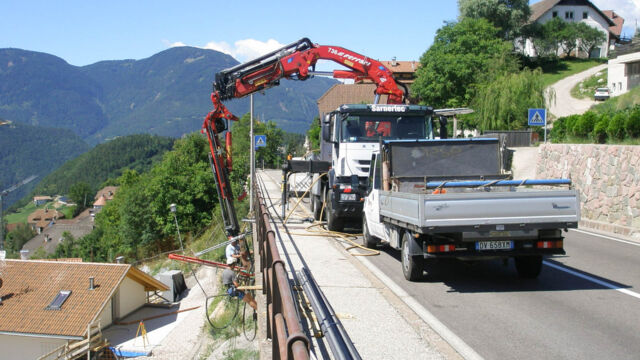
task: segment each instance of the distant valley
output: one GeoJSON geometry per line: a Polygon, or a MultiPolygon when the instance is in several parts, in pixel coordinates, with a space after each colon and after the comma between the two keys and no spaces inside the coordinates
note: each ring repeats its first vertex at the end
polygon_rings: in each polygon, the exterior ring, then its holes
{"type": "MultiPolygon", "coordinates": [[[[239,63],[230,56],[216,51],[190,47],[176,47],[161,52],[145,59],[104,61],[81,67],[71,65],[61,58],[49,54],[12,48],[0,49],[0,119],[4,125],[0,125],[0,191],[32,175],[38,175],[36,180],[5,197],[5,206],[11,204],[34,189],[45,176],[68,160],[76,157],[97,144],[129,134],[152,134],[176,138],[200,129],[204,117],[212,108],[210,97],[215,73],[239,63]]],[[[272,120],[286,132],[305,133],[313,119],[318,113],[316,100],[337,81],[326,78],[314,78],[303,82],[283,80],[281,85],[254,96],[255,116],[262,121],[272,120]]],[[[249,98],[225,102],[230,110],[240,117],[249,111],[249,98]]]]}
{"type": "MultiPolygon", "coordinates": [[[[104,61],[81,67],[70,65],[60,58],[48,54],[17,49],[0,49],[0,118],[34,125],[70,129],[90,144],[96,144],[118,136],[139,133],[147,133],[175,137],[198,130],[206,113],[211,109],[210,95],[212,81],[216,72],[239,63],[230,56],[216,51],[190,47],[175,47],[141,60],[104,61]]],[[[281,86],[267,90],[264,95],[259,94],[254,97],[255,114],[263,120],[274,120],[284,131],[304,133],[317,112],[316,100],[337,81],[326,78],[315,78],[304,82],[283,81],[281,86]]],[[[249,112],[249,102],[246,98],[227,102],[230,110],[239,115],[249,112]]]]}

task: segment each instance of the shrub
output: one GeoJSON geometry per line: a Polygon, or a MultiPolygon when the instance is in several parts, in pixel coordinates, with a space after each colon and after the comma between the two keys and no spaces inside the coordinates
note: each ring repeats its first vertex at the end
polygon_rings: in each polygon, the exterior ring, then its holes
{"type": "Polygon", "coordinates": [[[607,129],[609,122],[609,118],[607,114],[603,114],[596,123],[593,130],[592,137],[596,143],[605,144],[607,137],[607,129]]]}
{"type": "Polygon", "coordinates": [[[581,115],[571,115],[565,118],[565,124],[566,134],[569,135],[575,136],[574,128],[577,122],[581,117],[581,115]]]}
{"type": "Polygon", "coordinates": [[[566,126],[567,120],[566,116],[558,119],[553,122],[553,127],[551,130],[550,134],[550,138],[555,142],[561,142],[565,140],[566,139],[567,131],[566,126]]]}
{"type": "Polygon", "coordinates": [[[598,119],[597,115],[594,112],[588,111],[581,116],[575,123],[573,130],[574,135],[580,137],[587,137],[593,132],[595,124],[598,119]]]}
{"type": "Polygon", "coordinates": [[[625,134],[624,127],[625,121],[625,117],[622,113],[618,113],[611,118],[607,127],[607,133],[610,139],[615,140],[622,140],[625,134]]]}
{"type": "Polygon", "coordinates": [[[625,131],[629,137],[635,138],[640,137],[640,107],[636,106],[630,113],[624,124],[625,131]]]}

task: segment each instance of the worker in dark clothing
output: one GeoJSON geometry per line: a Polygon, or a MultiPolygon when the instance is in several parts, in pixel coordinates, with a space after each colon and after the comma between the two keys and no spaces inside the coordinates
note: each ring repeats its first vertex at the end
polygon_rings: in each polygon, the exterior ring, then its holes
{"type": "Polygon", "coordinates": [[[232,268],[228,268],[223,271],[222,278],[222,282],[227,288],[227,292],[231,297],[237,296],[241,300],[250,305],[253,309],[257,311],[257,304],[254,298],[249,294],[236,288],[240,285],[237,281],[236,274],[232,268]]]}

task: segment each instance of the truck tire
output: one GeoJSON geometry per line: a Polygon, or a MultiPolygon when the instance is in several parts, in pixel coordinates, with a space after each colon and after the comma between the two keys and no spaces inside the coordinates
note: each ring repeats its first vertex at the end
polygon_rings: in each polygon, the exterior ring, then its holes
{"type": "Polygon", "coordinates": [[[343,219],[339,218],[335,212],[333,208],[333,192],[331,189],[327,194],[326,200],[326,204],[325,208],[327,219],[327,227],[329,231],[335,231],[342,232],[344,229],[344,224],[343,219]]]}
{"type": "Polygon", "coordinates": [[[322,204],[321,197],[316,195],[311,195],[312,199],[311,200],[312,204],[312,208],[314,219],[318,221],[321,221],[322,204]]]}
{"type": "Polygon", "coordinates": [[[515,264],[519,277],[528,279],[532,279],[537,278],[541,271],[542,265],[542,256],[522,256],[518,257],[515,257],[515,264]]]}
{"type": "Polygon", "coordinates": [[[367,224],[366,216],[363,213],[362,229],[363,233],[362,238],[362,245],[368,248],[375,248],[378,243],[378,240],[370,234],[367,224]]]}
{"type": "Polygon", "coordinates": [[[401,259],[404,278],[410,281],[417,281],[423,278],[423,264],[424,260],[421,256],[411,255],[412,251],[417,246],[416,241],[412,236],[410,232],[405,231],[402,238],[401,255],[401,259]]]}

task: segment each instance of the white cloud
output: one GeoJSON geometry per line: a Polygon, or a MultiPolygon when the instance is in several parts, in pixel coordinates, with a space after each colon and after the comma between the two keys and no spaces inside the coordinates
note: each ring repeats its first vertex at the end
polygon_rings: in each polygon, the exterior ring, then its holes
{"type": "Polygon", "coordinates": [[[636,20],[640,21],[640,0],[591,0],[600,10],[613,10],[625,20],[623,33],[628,31],[633,32],[636,26],[636,20]]]}
{"type": "Polygon", "coordinates": [[[284,46],[284,45],[273,39],[270,39],[265,42],[253,39],[243,39],[235,42],[235,57],[240,58],[245,61],[250,60],[267,53],[275,50],[284,46]]]}
{"type": "MultiPolygon", "coordinates": [[[[215,41],[208,42],[206,45],[197,47],[218,51],[232,56],[242,63],[282,47],[285,46],[274,39],[270,39],[265,42],[254,39],[244,39],[236,41],[231,45],[224,41],[217,42],[215,41]]],[[[168,44],[169,47],[184,46],[188,46],[180,41],[168,44]]]]}

